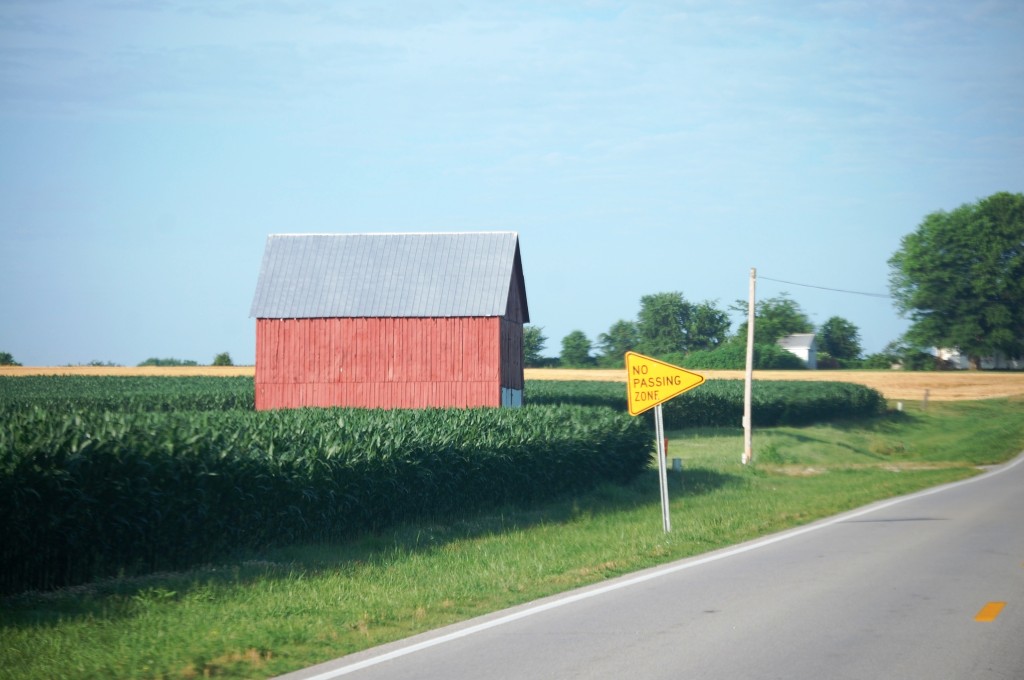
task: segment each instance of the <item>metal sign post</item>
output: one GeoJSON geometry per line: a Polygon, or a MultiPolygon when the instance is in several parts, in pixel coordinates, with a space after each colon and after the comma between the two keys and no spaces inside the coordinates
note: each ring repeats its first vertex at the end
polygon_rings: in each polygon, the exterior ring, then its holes
{"type": "Polygon", "coordinates": [[[630,415],[636,416],[652,408],[655,409],[656,446],[659,470],[659,480],[664,532],[671,532],[667,476],[667,455],[662,408],[662,403],[688,390],[703,384],[704,377],[676,366],[632,352],[627,352],[625,356],[627,375],[627,404],[630,415]]]}
{"type": "Polygon", "coordinates": [[[671,530],[667,476],[667,452],[665,448],[665,440],[662,405],[658,403],[654,412],[657,447],[657,451],[663,525],[664,532],[668,534],[671,530]]]}

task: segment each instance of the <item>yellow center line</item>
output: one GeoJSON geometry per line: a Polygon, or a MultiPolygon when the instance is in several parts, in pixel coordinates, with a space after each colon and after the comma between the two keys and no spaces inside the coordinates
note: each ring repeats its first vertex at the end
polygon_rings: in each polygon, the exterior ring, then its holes
{"type": "Polygon", "coordinates": [[[989,602],[981,609],[975,617],[975,621],[982,622],[990,622],[995,620],[999,615],[1006,604],[1005,602],[989,602]]]}

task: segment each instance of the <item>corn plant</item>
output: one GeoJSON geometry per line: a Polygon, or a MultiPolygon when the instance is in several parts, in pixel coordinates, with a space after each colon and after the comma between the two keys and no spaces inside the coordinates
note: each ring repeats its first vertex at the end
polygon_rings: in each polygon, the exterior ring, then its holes
{"type": "Polygon", "coordinates": [[[0,548],[0,591],[57,587],[115,574],[179,568],[238,552],[298,541],[332,540],[378,529],[406,519],[447,516],[488,507],[528,504],[608,482],[627,481],[649,465],[651,441],[643,423],[608,409],[575,406],[498,409],[392,411],[309,409],[259,413],[245,410],[170,412],[161,410],[121,412],[84,408],[13,407],[6,405],[0,427],[0,516],[4,533],[0,548]]]}
{"type": "MultiPolygon", "coordinates": [[[[752,400],[752,415],[755,426],[803,425],[840,419],[869,418],[885,411],[885,399],[879,392],[862,385],[840,382],[794,381],[757,381],[754,385],[752,400]]],[[[699,387],[682,394],[663,405],[666,426],[670,428],[740,426],[743,411],[744,383],[740,380],[710,380],[699,387]]],[[[564,382],[554,381],[526,381],[526,398],[528,403],[602,405],[622,411],[626,410],[626,387],[624,383],[589,381],[564,382]]]]}

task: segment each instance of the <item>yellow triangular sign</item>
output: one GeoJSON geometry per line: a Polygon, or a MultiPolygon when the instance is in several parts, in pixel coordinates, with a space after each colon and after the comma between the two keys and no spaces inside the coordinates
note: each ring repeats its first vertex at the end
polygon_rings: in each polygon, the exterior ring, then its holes
{"type": "Polygon", "coordinates": [[[703,383],[704,377],[681,368],[634,352],[627,352],[625,358],[627,377],[627,397],[629,414],[635,416],[703,383]]]}

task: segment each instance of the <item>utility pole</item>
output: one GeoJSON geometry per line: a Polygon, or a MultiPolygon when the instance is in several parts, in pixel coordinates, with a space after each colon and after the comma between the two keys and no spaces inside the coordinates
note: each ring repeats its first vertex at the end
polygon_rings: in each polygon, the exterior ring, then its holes
{"type": "Polygon", "coordinates": [[[744,465],[748,464],[752,458],[752,417],[751,412],[754,335],[755,313],[756,268],[751,268],[749,285],[748,320],[747,338],[743,420],[744,434],[744,449],[741,460],[744,465]]]}

